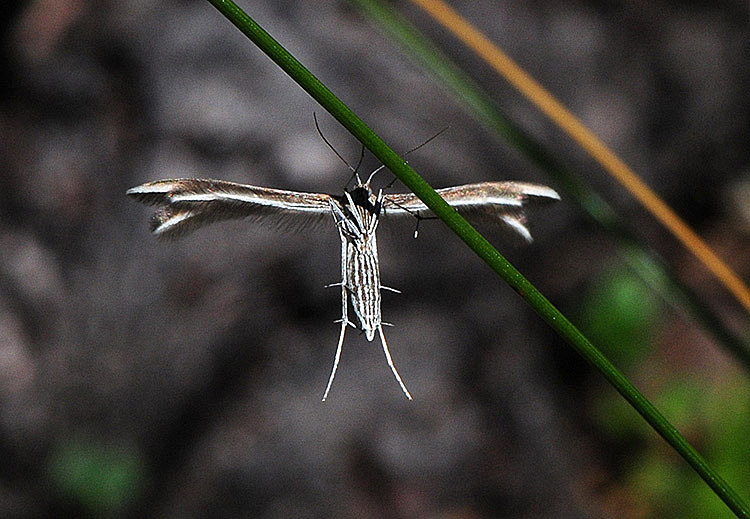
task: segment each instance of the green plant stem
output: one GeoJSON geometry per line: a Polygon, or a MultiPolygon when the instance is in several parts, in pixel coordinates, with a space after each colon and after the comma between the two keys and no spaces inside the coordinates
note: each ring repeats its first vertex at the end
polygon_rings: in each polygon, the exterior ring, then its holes
{"type": "Polygon", "coordinates": [[[208,0],[214,6],[307,92],[365,146],[409,188],[481,258],[496,272],[541,316],[611,383],[661,436],[677,450],[738,516],[750,518],[750,511],[733,489],[709,467],[700,455],[638,390],[547,299],[481,235],[475,230],[449,205],[401,158],[342,102],[309,71],[235,4],[230,0],[208,0]]]}

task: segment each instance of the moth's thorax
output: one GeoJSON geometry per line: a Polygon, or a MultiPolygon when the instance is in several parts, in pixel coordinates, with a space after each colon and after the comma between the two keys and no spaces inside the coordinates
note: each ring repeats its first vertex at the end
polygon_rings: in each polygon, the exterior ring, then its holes
{"type": "Polygon", "coordinates": [[[335,220],[343,237],[350,240],[359,239],[363,236],[374,234],[377,228],[383,199],[382,190],[376,197],[367,185],[359,185],[350,191],[345,191],[343,196],[337,197],[332,197],[331,206],[335,220]]]}

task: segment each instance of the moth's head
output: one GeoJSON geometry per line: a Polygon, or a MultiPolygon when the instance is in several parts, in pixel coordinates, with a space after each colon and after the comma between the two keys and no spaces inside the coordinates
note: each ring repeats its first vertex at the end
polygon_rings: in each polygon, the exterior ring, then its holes
{"type": "Polygon", "coordinates": [[[381,205],[377,198],[369,186],[360,184],[348,191],[349,194],[354,205],[364,209],[371,214],[379,214],[381,205]]]}

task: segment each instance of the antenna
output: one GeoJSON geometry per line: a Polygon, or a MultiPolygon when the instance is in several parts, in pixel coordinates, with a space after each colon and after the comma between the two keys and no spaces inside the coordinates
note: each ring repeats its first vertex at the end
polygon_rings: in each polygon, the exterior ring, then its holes
{"type": "MultiPolygon", "coordinates": [[[[419,149],[436,138],[443,133],[450,127],[446,126],[435,134],[428,138],[427,140],[403,153],[402,157],[405,157],[411,153],[419,149]]],[[[367,181],[365,185],[369,185],[374,175],[385,167],[385,165],[381,165],[373,171],[369,176],[367,181]]],[[[394,178],[385,188],[391,188],[397,179],[397,177],[394,178]]],[[[405,164],[409,162],[408,160],[405,160],[405,164]]]]}
{"type": "Polygon", "coordinates": [[[362,146],[359,159],[357,163],[356,167],[352,167],[346,160],[333,146],[327,139],[323,133],[320,127],[318,122],[316,113],[314,111],[313,114],[316,129],[322,139],[325,143],[334,153],[353,173],[352,177],[356,177],[357,181],[361,184],[358,174],[358,170],[362,163],[364,156],[365,149],[363,144],[362,146]]]}

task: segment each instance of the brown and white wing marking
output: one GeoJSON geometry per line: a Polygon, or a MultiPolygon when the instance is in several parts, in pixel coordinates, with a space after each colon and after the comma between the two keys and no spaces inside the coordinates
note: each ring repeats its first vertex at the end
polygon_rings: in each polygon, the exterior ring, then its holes
{"type": "MultiPolygon", "coordinates": [[[[560,199],[559,193],[546,186],[529,183],[510,181],[486,182],[443,188],[435,191],[460,213],[470,219],[480,220],[492,223],[501,223],[528,242],[533,241],[526,223],[525,207],[530,203],[546,202],[560,199]]],[[[433,216],[432,212],[413,192],[403,194],[389,194],[385,196],[383,215],[388,217],[413,215],[426,216],[433,216]]]]}
{"type": "Polygon", "coordinates": [[[184,178],[155,181],[131,188],[125,193],[141,202],[159,207],[151,219],[151,232],[164,237],[176,237],[210,223],[225,220],[247,218],[268,219],[281,226],[304,227],[330,217],[330,195],[324,194],[298,192],[251,186],[220,180],[184,178]]]}

